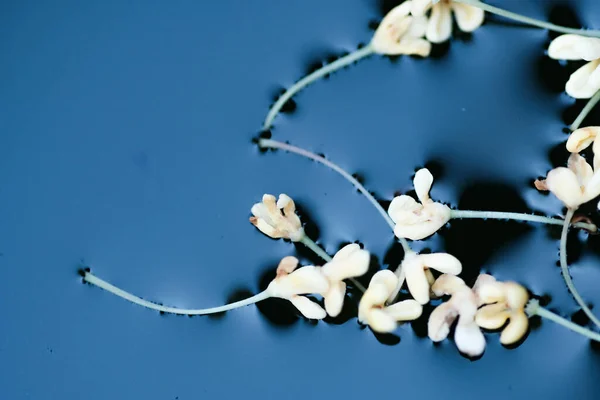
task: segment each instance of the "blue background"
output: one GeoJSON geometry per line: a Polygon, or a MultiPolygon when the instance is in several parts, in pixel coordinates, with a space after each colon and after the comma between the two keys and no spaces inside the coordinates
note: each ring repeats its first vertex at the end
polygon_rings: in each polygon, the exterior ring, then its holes
{"type": "MultiPolygon", "coordinates": [[[[295,318],[286,303],[270,302],[210,318],[164,316],[126,302],[99,289],[82,284],[77,269],[88,264],[97,275],[148,299],[182,307],[218,306],[242,288],[256,292],[282,256],[297,253],[293,244],[268,240],[247,222],[250,207],[264,192],[291,194],[318,229],[320,241],[331,254],[344,243],[359,240],[384,264],[399,260],[391,231],[370,204],[335,173],[295,155],[278,152],[261,154],[251,142],[276,94],[324,60],[351,51],[371,38],[371,28],[394,3],[363,0],[243,1],[4,1],[0,3],[0,390],[1,399],[130,399],[163,400],[254,398],[451,398],[600,398],[600,350],[585,339],[549,322],[536,323],[527,340],[514,350],[501,347],[497,334],[488,334],[488,349],[479,361],[462,358],[450,340],[434,346],[423,334],[426,318],[399,328],[400,344],[386,346],[355,322],[315,324],[295,318]]],[[[566,160],[563,128],[583,106],[561,93],[568,75],[578,64],[564,66],[543,56],[551,37],[546,31],[512,26],[492,16],[482,29],[436,48],[435,56],[427,59],[372,57],[312,86],[296,97],[297,111],[277,117],[272,137],[317,151],[364,178],[365,185],[384,201],[411,189],[414,170],[429,165],[437,178],[431,196],[455,207],[539,212],[559,216],[560,202],[533,189],[532,181],[566,160]]],[[[557,229],[499,222],[458,221],[416,248],[451,252],[463,260],[467,280],[483,269],[502,279],[519,280],[566,317],[578,311],[557,269],[558,251],[557,229]]],[[[596,0],[564,1],[496,1],[497,5],[534,17],[600,29],[600,5],[596,0]]],[[[600,304],[599,240],[576,232],[569,237],[573,278],[585,299],[600,304]]],[[[600,122],[598,110],[588,121],[600,122]]]]}

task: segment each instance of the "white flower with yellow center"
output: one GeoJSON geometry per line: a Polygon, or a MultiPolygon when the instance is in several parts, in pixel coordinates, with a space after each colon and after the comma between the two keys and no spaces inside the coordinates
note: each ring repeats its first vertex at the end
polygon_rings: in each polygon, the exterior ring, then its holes
{"type": "Polygon", "coordinates": [[[485,304],[477,312],[475,320],[480,327],[493,330],[498,329],[505,325],[506,321],[510,321],[502,331],[500,341],[503,345],[510,345],[516,343],[524,337],[528,329],[529,321],[524,309],[529,299],[529,296],[526,289],[516,282],[499,282],[488,275],[480,275],[476,284],[475,288],[480,304],[485,304]],[[487,281],[483,283],[479,282],[482,277],[487,281]]]}
{"type": "Polygon", "coordinates": [[[484,352],[486,345],[484,336],[475,320],[478,306],[477,297],[473,290],[466,285],[462,279],[453,275],[443,274],[433,283],[432,290],[436,296],[451,295],[450,299],[436,307],[430,316],[428,323],[428,335],[431,340],[438,342],[446,339],[454,322],[458,317],[458,321],[454,334],[454,341],[457,347],[462,353],[472,357],[480,356],[484,352]]]}
{"type": "Polygon", "coordinates": [[[406,195],[397,196],[393,199],[388,208],[388,214],[395,224],[394,232],[397,237],[418,240],[425,238],[433,234],[449,221],[451,217],[451,211],[449,207],[443,204],[434,202],[429,195],[433,182],[433,177],[428,169],[424,168],[416,172],[413,182],[417,196],[421,203],[419,203],[411,197],[406,195]]]}
{"type": "Polygon", "coordinates": [[[548,51],[549,57],[554,59],[573,60],[584,60],[588,62],[572,74],[566,84],[566,91],[571,97],[584,99],[590,98],[600,90],[600,38],[596,38],[586,37],[574,34],[565,34],[554,39],[550,44],[548,51]]]}
{"type": "Polygon", "coordinates": [[[450,0],[442,0],[438,1],[430,0],[412,0],[411,14],[417,17],[424,16],[430,11],[430,16],[426,31],[426,37],[430,42],[439,43],[446,41],[450,38],[452,30],[452,14],[453,12],[459,29],[464,32],[472,32],[482,25],[484,18],[484,11],[480,8],[450,0]]]}
{"type": "Polygon", "coordinates": [[[431,45],[427,40],[423,39],[427,25],[427,19],[425,16],[417,17],[410,15],[412,1],[407,1],[394,8],[384,17],[377,29],[371,41],[371,46],[374,52],[387,55],[418,55],[426,58],[430,53],[431,49],[431,45]]]}
{"type": "Polygon", "coordinates": [[[263,194],[262,202],[254,204],[251,210],[253,217],[250,217],[250,222],[263,233],[268,236],[275,239],[282,238],[289,239],[295,242],[301,241],[305,235],[300,219],[295,212],[296,210],[294,201],[285,194],[280,194],[278,201],[272,194],[263,194]]]}
{"type": "Polygon", "coordinates": [[[384,306],[386,302],[395,290],[398,284],[398,278],[391,270],[383,270],[376,273],[372,278],[367,289],[360,300],[358,314],[358,321],[371,327],[372,330],[379,333],[390,333],[395,330],[399,321],[407,321],[417,319],[422,313],[422,306],[416,300],[404,300],[388,306],[384,306]]]}

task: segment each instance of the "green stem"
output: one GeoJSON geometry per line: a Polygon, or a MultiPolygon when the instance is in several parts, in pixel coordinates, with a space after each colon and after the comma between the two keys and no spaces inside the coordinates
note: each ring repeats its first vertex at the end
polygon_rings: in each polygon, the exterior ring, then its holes
{"type": "Polygon", "coordinates": [[[485,11],[510,19],[527,24],[552,31],[568,34],[575,34],[583,36],[596,37],[600,37],[600,31],[594,30],[589,30],[570,28],[557,25],[547,22],[528,17],[512,12],[487,4],[477,0],[455,0],[453,1],[477,7],[485,11]]]}
{"type": "MultiPolygon", "coordinates": [[[[511,220],[535,222],[554,225],[558,225],[562,226],[564,224],[564,220],[543,216],[520,213],[508,212],[486,211],[464,210],[451,210],[451,218],[460,219],[492,219],[511,220]]],[[[596,232],[597,228],[596,225],[582,222],[571,224],[575,227],[585,229],[591,232],[596,232]]]]}
{"type": "MultiPolygon", "coordinates": [[[[394,231],[395,224],[384,209],[370,193],[366,189],[361,183],[339,166],[321,156],[296,146],[270,139],[260,139],[258,143],[261,148],[270,148],[279,149],[300,155],[322,164],[338,173],[348,181],[367,198],[368,201],[374,206],[390,227],[394,231]]],[[[409,244],[404,238],[398,238],[406,254],[411,251],[409,244]]]]}
{"type": "Polygon", "coordinates": [[[600,334],[584,328],[544,308],[540,306],[538,300],[530,300],[526,308],[527,313],[530,317],[536,315],[545,318],[565,327],[590,339],[600,342],[600,334]]]}
{"type": "Polygon", "coordinates": [[[595,93],[593,97],[589,99],[588,103],[584,107],[570,127],[571,131],[578,129],[583,121],[590,112],[594,107],[600,100],[600,90],[595,93]]]}
{"type": "Polygon", "coordinates": [[[86,282],[103,289],[115,295],[138,305],[151,309],[166,313],[185,315],[205,315],[223,312],[248,305],[253,304],[266,299],[271,296],[266,290],[246,299],[240,301],[217,307],[201,309],[185,309],[163,306],[143,299],[119,288],[97,277],[90,272],[85,272],[83,279],[86,282]]]}
{"type": "Polygon", "coordinates": [[[584,312],[596,325],[600,327],[600,321],[592,312],[588,307],[576,289],[569,274],[567,260],[567,235],[569,227],[569,223],[576,209],[568,209],[565,219],[561,235],[560,244],[560,265],[563,278],[569,290],[577,302],[584,312]]]}
{"type": "Polygon", "coordinates": [[[286,102],[290,99],[297,93],[311,83],[335,71],[353,63],[374,53],[374,51],[371,45],[366,46],[338,59],[330,64],[326,65],[303,78],[297,82],[283,93],[270,109],[263,124],[263,130],[268,130],[272,126],[272,122],[286,102]]]}
{"type": "MultiPolygon", "coordinates": [[[[327,262],[330,262],[333,258],[323,249],[315,242],[306,235],[299,241],[311,250],[317,255],[327,262]]],[[[354,286],[364,293],[366,290],[364,286],[360,282],[353,278],[348,279],[353,283],[354,286]]]]}

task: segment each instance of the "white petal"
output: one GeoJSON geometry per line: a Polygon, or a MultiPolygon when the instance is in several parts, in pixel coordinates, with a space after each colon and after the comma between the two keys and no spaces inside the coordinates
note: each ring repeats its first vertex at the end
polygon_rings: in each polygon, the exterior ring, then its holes
{"type": "Polygon", "coordinates": [[[335,317],[339,315],[342,309],[346,290],[346,284],[342,281],[335,283],[331,285],[329,291],[324,295],[324,299],[325,309],[328,315],[335,317]]]}
{"type": "Polygon", "coordinates": [[[590,201],[600,195],[600,171],[595,173],[591,180],[588,183],[585,189],[584,194],[584,202],[590,201]]]}
{"type": "Polygon", "coordinates": [[[294,296],[289,299],[291,302],[306,318],[319,320],[325,318],[327,314],[323,308],[319,305],[306,297],[302,296],[294,296]]]}
{"type": "Polygon", "coordinates": [[[458,315],[457,311],[448,303],[443,303],[434,309],[429,318],[428,323],[428,336],[432,341],[437,342],[444,340],[449,334],[450,327],[458,315]]]}
{"type": "Polygon", "coordinates": [[[295,211],[295,205],[292,199],[287,195],[283,193],[281,194],[280,194],[278,199],[276,203],[278,209],[283,209],[287,207],[288,207],[291,212],[295,211]]]}
{"type": "Polygon", "coordinates": [[[483,24],[484,18],[484,12],[481,8],[467,5],[456,2],[452,2],[451,4],[455,17],[458,26],[461,31],[466,32],[471,32],[475,30],[483,24]]]}
{"type": "Polygon", "coordinates": [[[480,356],[485,351],[486,344],[484,336],[479,327],[474,322],[461,324],[459,321],[455,331],[454,340],[458,348],[462,353],[472,357],[480,356]]]}
{"type": "Polygon", "coordinates": [[[424,16],[427,12],[432,6],[432,0],[412,0],[412,6],[410,11],[412,15],[417,16],[424,16]]]}
{"type": "Polygon", "coordinates": [[[393,54],[398,42],[401,38],[408,30],[412,21],[412,17],[409,16],[410,9],[412,5],[410,1],[407,1],[392,9],[382,20],[372,38],[371,43],[375,52],[382,54],[393,54]]]}
{"type": "Polygon", "coordinates": [[[510,322],[505,329],[501,332],[500,342],[505,345],[510,345],[515,343],[519,341],[526,333],[528,329],[528,318],[524,312],[516,312],[510,315],[510,322]]]}
{"type": "Polygon", "coordinates": [[[413,16],[412,21],[406,36],[414,38],[420,38],[424,37],[428,26],[428,18],[425,16],[413,16]]]}
{"type": "Polygon", "coordinates": [[[414,320],[420,317],[423,309],[421,305],[417,301],[413,300],[404,300],[384,308],[384,311],[389,315],[396,321],[409,321],[414,320]]]}
{"type": "Polygon", "coordinates": [[[430,17],[426,37],[430,42],[437,43],[443,42],[449,39],[451,35],[452,23],[451,10],[450,5],[444,2],[439,2],[433,6],[430,17]]]}
{"type": "Polygon", "coordinates": [[[509,308],[513,310],[522,310],[525,306],[529,299],[528,293],[526,289],[518,283],[509,281],[504,283],[506,296],[506,302],[509,308]]]}
{"type": "Polygon", "coordinates": [[[587,127],[578,129],[572,132],[567,140],[566,147],[568,151],[574,153],[578,153],[584,150],[592,144],[597,137],[600,132],[600,127],[594,127],[587,127]]]}
{"type": "Polygon", "coordinates": [[[481,288],[482,287],[486,285],[496,283],[497,281],[492,275],[486,274],[480,274],[477,278],[473,286],[473,289],[477,294],[481,288]]]}
{"type": "Polygon", "coordinates": [[[386,292],[390,293],[395,289],[398,282],[398,277],[390,270],[381,270],[374,274],[368,286],[380,284],[384,285],[386,292]]]}
{"type": "Polygon", "coordinates": [[[424,167],[416,172],[413,182],[414,186],[417,196],[423,205],[431,200],[429,195],[433,182],[433,177],[429,170],[424,167]]]}
{"type": "Polygon", "coordinates": [[[327,263],[323,266],[323,272],[327,278],[333,281],[339,281],[350,278],[364,275],[368,270],[370,259],[370,254],[367,250],[362,250],[358,244],[351,244],[346,246],[336,253],[331,262],[327,263]]]}
{"type": "Polygon", "coordinates": [[[367,316],[367,323],[373,331],[381,333],[391,333],[396,329],[397,325],[396,321],[382,309],[375,308],[371,309],[367,316]]]}
{"type": "Polygon", "coordinates": [[[406,222],[406,219],[409,218],[412,220],[417,220],[413,213],[420,211],[423,207],[416,200],[409,196],[405,195],[394,197],[388,208],[388,214],[392,220],[396,223],[406,222]]]}
{"type": "Polygon", "coordinates": [[[568,162],[568,168],[574,173],[577,178],[578,183],[580,187],[586,186],[589,181],[593,176],[594,172],[592,168],[588,163],[585,158],[576,153],[570,155],[568,162]]]}
{"type": "Polygon", "coordinates": [[[429,293],[430,287],[423,269],[420,264],[416,263],[411,265],[404,264],[407,286],[411,295],[412,295],[415,300],[421,304],[425,304],[429,302],[430,298],[429,293]]]}
{"type": "Polygon", "coordinates": [[[440,272],[448,274],[457,275],[461,273],[462,269],[462,265],[460,261],[455,257],[447,253],[434,253],[430,254],[420,254],[421,263],[425,266],[436,270],[440,272]]]}
{"type": "Polygon", "coordinates": [[[545,182],[548,189],[569,208],[577,208],[583,201],[582,197],[583,195],[582,191],[579,185],[577,177],[574,172],[567,168],[559,167],[550,171],[548,174],[545,182]]]}
{"type": "Polygon", "coordinates": [[[358,320],[361,322],[366,323],[367,316],[373,307],[383,305],[390,295],[395,289],[399,280],[392,271],[387,270],[377,271],[372,278],[366,291],[360,299],[358,313],[358,320]]]}
{"type": "Polygon", "coordinates": [[[299,260],[295,257],[291,256],[285,256],[280,262],[277,269],[277,274],[278,276],[285,275],[289,274],[295,270],[299,264],[299,260]]]}
{"type": "Polygon", "coordinates": [[[431,43],[425,39],[419,38],[415,38],[408,35],[402,38],[395,48],[388,54],[393,55],[398,55],[402,54],[409,55],[417,55],[422,57],[426,57],[430,55],[431,49],[431,43]]]}
{"type": "Polygon", "coordinates": [[[566,84],[566,92],[571,96],[578,99],[584,99],[591,98],[600,88],[600,82],[596,79],[591,79],[592,75],[600,64],[600,60],[595,60],[586,64],[574,72],[570,77],[566,84]]]}
{"type": "Polygon", "coordinates": [[[483,328],[493,330],[501,328],[506,322],[510,315],[510,312],[506,309],[506,305],[502,303],[496,303],[483,306],[477,311],[475,320],[478,325],[483,328]]]}
{"type": "Polygon", "coordinates": [[[459,290],[469,289],[468,288],[464,281],[460,278],[454,275],[448,274],[442,274],[432,285],[431,289],[438,298],[444,295],[451,295],[455,293],[459,290]]]}
{"type": "Polygon", "coordinates": [[[307,266],[297,269],[289,275],[279,276],[273,280],[269,286],[269,290],[273,297],[279,297],[288,299],[294,295],[305,294],[321,294],[326,293],[329,289],[329,281],[322,273],[320,268],[312,266],[307,266]]]}
{"type": "Polygon", "coordinates": [[[548,51],[549,57],[554,59],[575,60],[585,60],[589,61],[600,58],[600,39],[595,38],[591,38],[573,34],[565,34],[554,39],[550,44],[548,51]]]}
{"type": "Polygon", "coordinates": [[[421,240],[430,236],[436,232],[440,228],[439,223],[433,223],[430,221],[424,221],[417,224],[406,225],[398,224],[395,226],[394,231],[395,236],[399,238],[404,238],[412,240],[421,240]]]}

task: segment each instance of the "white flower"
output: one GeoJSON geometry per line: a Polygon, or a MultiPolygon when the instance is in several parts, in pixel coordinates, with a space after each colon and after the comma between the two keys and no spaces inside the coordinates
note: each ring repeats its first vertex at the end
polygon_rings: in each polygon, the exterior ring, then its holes
{"type": "Polygon", "coordinates": [[[271,297],[279,297],[290,301],[306,318],[313,319],[323,319],[326,315],[326,311],[319,305],[306,297],[299,295],[306,294],[318,294],[327,293],[329,289],[329,281],[322,272],[321,268],[313,266],[307,266],[296,269],[298,265],[298,258],[289,256],[282,259],[277,269],[277,276],[269,285],[266,289],[271,297]]]}
{"type": "Polygon", "coordinates": [[[426,37],[430,42],[439,43],[446,41],[450,38],[452,29],[452,12],[454,13],[457,24],[460,30],[464,32],[471,32],[481,26],[484,20],[484,11],[480,8],[464,4],[450,0],[442,0],[433,5],[434,0],[412,0],[411,14],[415,16],[422,16],[426,15],[427,11],[431,10],[430,17],[426,32],[426,37]]]}
{"type": "Polygon", "coordinates": [[[300,219],[296,214],[294,201],[290,197],[285,194],[280,194],[277,202],[273,195],[268,194],[264,194],[261,203],[255,203],[251,209],[252,216],[249,221],[257,228],[266,235],[274,239],[282,238],[289,239],[295,242],[301,241],[305,234],[300,219]]]}
{"type": "Polygon", "coordinates": [[[443,204],[434,202],[428,195],[433,183],[433,177],[429,170],[423,168],[416,172],[413,182],[418,199],[422,202],[420,204],[411,197],[406,195],[403,195],[395,197],[388,208],[388,214],[395,224],[394,232],[397,237],[418,240],[425,238],[433,234],[449,221],[451,215],[451,211],[449,207],[443,204]]]}
{"type": "Polygon", "coordinates": [[[410,15],[411,1],[406,1],[394,8],[384,17],[377,29],[371,41],[371,46],[376,53],[390,55],[398,55],[402,54],[411,55],[418,55],[426,57],[430,54],[431,48],[431,44],[426,40],[422,38],[424,36],[427,24],[427,17],[415,17],[410,15]]]}
{"type": "Polygon", "coordinates": [[[568,168],[560,167],[553,169],[549,171],[545,180],[535,180],[536,189],[544,191],[549,190],[570,209],[577,209],[580,205],[589,201],[600,195],[600,155],[595,155],[594,160],[594,168],[581,156],[576,153],[572,153],[568,160],[568,168]]]}
{"type": "Polygon", "coordinates": [[[584,60],[588,62],[572,74],[566,84],[566,92],[571,96],[575,98],[591,98],[600,88],[600,38],[593,38],[581,36],[573,34],[566,34],[558,37],[551,42],[548,51],[548,56],[554,59],[575,60],[584,60]]]}
{"type": "Polygon", "coordinates": [[[430,268],[446,274],[457,275],[462,271],[462,266],[459,260],[455,257],[446,253],[418,254],[413,253],[407,253],[402,263],[401,267],[404,272],[408,289],[415,300],[421,304],[425,304],[429,302],[430,298],[430,289],[431,283],[426,272],[430,268]]]}
{"type": "Polygon", "coordinates": [[[384,306],[386,301],[395,289],[398,283],[398,279],[392,271],[388,270],[383,270],[376,273],[372,278],[366,291],[363,295],[359,304],[358,317],[359,322],[370,326],[373,331],[381,333],[390,333],[396,329],[398,321],[405,321],[417,319],[422,313],[422,306],[414,300],[405,300],[388,306],[384,306]]]}
{"type": "Polygon", "coordinates": [[[322,272],[329,282],[329,288],[327,292],[323,294],[326,312],[333,317],[338,316],[342,309],[346,290],[346,284],[342,281],[345,279],[357,277],[364,275],[368,270],[370,261],[370,255],[368,251],[362,250],[358,244],[350,244],[345,246],[336,253],[331,261],[325,264],[322,268],[322,272]]]}
{"type": "MultiPolygon", "coordinates": [[[[495,330],[501,328],[509,319],[510,321],[502,331],[500,341],[503,345],[510,345],[516,343],[526,334],[528,327],[528,318],[524,310],[529,298],[527,290],[515,282],[499,282],[487,275],[483,284],[476,284],[476,290],[481,304],[486,304],[477,311],[476,318],[477,324],[482,328],[495,330]]],[[[480,275],[479,280],[485,275],[480,275]]]]}
{"type": "Polygon", "coordinates": [[[448,335],[452,324],[458,316],[458,322],[455,330],[454,337],[455,344],[461,352],[471,357],[475,357],[480,356],[484,352],[486,345],[485,338],[479,327],[475,322],[475,318],[477,311],[477,297],[473,290],[466,285],[462,279],[452,275],[445,274],[440,276],[432,286],[432,290],[436,296],[451,295],[450,299],[446,302],[441,304],[431,313],[428,323],[428,337],[435,342],[443,341],[448,335]]]}

